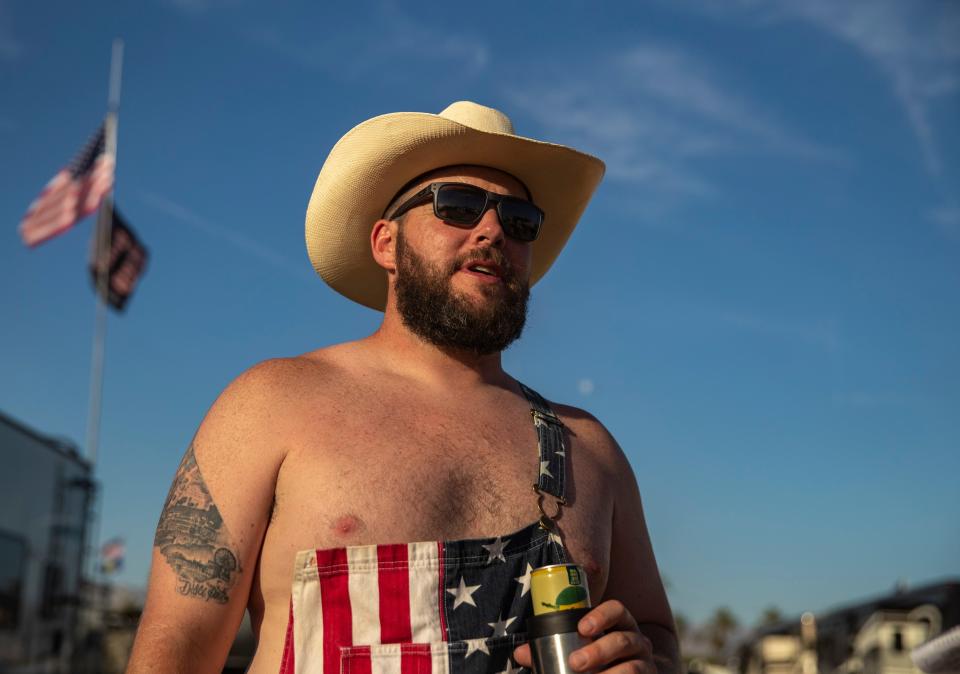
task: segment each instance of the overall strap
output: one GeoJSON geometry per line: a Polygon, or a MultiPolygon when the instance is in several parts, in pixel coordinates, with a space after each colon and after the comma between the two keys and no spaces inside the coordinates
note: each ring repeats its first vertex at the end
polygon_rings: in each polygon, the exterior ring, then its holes
{"type": "Polygon", "coordinates": [[[531,406],[531,412],[538,437],[539,456],[538,477],[533,489],[540,495],[547,494],[554,497],[560,506],[565,505],[566,463],[565,459],[564,426],[561,420],[554,413],[545,399],[533,390],[520,383],[520,387],[531,406]]]}

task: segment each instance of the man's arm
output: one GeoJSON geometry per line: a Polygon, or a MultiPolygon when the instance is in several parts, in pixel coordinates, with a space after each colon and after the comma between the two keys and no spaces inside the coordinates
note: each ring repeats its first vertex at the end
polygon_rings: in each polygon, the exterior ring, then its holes
{"type": "Polygon", "coordinates": [[[660,674],[680,672],[680,656],[674,620],[659,572],[644,515],[639,491],[632,468],[615,440],[608,435],[614,454],[617,473],[613,521],[610,569],[605,597],[620,601],[635,621],[640,632],[651,642],[653,659],[660,674]]]}
{"type": "Polygon", "coordinates": [[[251,369],[230,385],[211,408],[181,462],[165,502],[156,532],[146,603],[127,670],[129,674],[144,672],[220,672],[242,618],[274,495],[277,474],[283,459],[283,437],[276,429],[276,410],[284,407],[284,361],[270,361],[251,369]]]}

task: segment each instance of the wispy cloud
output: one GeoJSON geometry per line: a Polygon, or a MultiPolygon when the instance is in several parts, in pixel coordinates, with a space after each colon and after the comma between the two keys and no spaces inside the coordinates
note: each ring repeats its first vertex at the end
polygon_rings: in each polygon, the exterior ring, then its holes
{"type": "Polygon", "coordinates": [[[282,255],[268,248],[261,243],[205,218],[164,196],[151,192],[140,190],[139,195],[145,203],[180,222],[195,228],[209,235],[227,242],[236,247],[281,270],[302,280],[315,281],[314,276],[306,267],[304,263],[294,263],[282,255]]]}
{"type": "Polygon", "coordinates": [[[666,196],[706,196],[715,193],[715,187],[685,164],[685,154],[700,154],[719,149],[721,139],[698,134],[650,110],[635,106],[622,98],[622,92],[603,97],[594,94],[594,87],[587,81],[576,83],[567,81],[563,87],[550,82],[524,87],[506,93],[512,103],[542,125],[550,135],[564,138],[570,144],[604,158],[610,179],[641,185],[666,196]]]}
{"type": "Polygon", "coordinates": [[[594,392],[595,388],[594,381],[589,378],[581,378],[578,382],[577,387],[580,394],[584,396],[589,396],[594,392]]]}
{"type": "MultiPolygon", "coordinates": [[[[844,159],[842,153],[805,138],[776,120],[761,104],[742,95],[734,93],[735,89],[723,76],[691,53],[673,46],[647,44],[631,49],[620,57],[621,66],[632,85],[647,98],[680,113],[692,121],[699,121],[708,128],[734,135],[744,148],[748,142],[754,149],[761,149],[798,157],[836,161],[844,159]]],[[[704,144],[700,138],[694,138],[693,144],[687,143],[695,150],[717,150],[716,142],[704,144]]]]}
{"type": "Polygon", "coordinates": [[[722,2],[711,0],[686,0],[681,6],[717,16],[736,17],[767,24],[789,21],[802,21],[853,47],[885,74],[919,145],[927,171],[936,177],[942,173],[942,159],[931,117],[931,109],[937,101],[960,91],[960,4],[951,0],[923,2],[904,0],[803,0],[745,0],[722,2]]]}
{"type": "Polygon", "coordinates": [[[242,36],[252,43],[303,67],[350,79],[369,73],[397,73],[398,61],[438,63],[461,68],[463,74],[472,75],[483,71],[491,60],[487,43],[473,35],[462,32],[433,30],[420,18],[413,20],[392,3],[387,3],[368,16],[369,20],[356,28],[345,28],[318,41],[312,32],[301,37],[280,30],[274,26],[259,26],[243,31],[242,36]]]}
{"type": "Polygon", "coordinates": [[[681,197],[706,197],[720,190],[705,174],[701,161],[720,155],[768,154],[831,163],[846,163],[846,154],[807,138],[778,120],[776,115],[744,93],[739,93],[731,79],[690,51],[675,45],[650,42],[601,57],[597,61],[580,66],[568,64],[532,84],[505,92],[508,98],[551,133],[606,159],[609,178],[648,188],[657,200],[681,197]],[[596,78],[597,71],[608,73],[607,78],[596,78]]]}
{"type": "Polygon", "coordinates": [[[884,392],[851,391],[833,393],[832,402],[834,407],[842,408],[867,409],[902,407],[909,405],[912,401],[907,397],[900,394],[884,392]]]}
{"type": "Polygon", "coordinates": [[[474,35],[461,30],[439,30],[435,27],[431,27],[421,12],[414,18],[401,11],[401,3],[385,2],[383,8],[384,23],[382,35],[387,36],[380,50],[381,62],[396,58],[396,54],[411,54],[418,58],[449,63],[466,68],[469,74],[480,72],[486,68],[490,60],[490,52],[486,42],[474,35]]]}
{"type": "Polygon", "coordinates": [[[903,108],[921,148],[927,169],[936,176],[941,172],[941,159],[930,117],[929,108],[937,99],[960,91],[960,6],[954,2],[934,3],[918,3],[899,0],[861,0],[857,2],[834,2],[830,0],[784,3],[791,12],[855,47],[886,73],[903,108]]]}
{"type": "Polygon", "coordinates": [[[4,33],[2,28],[0,28],[0,59],[8,61],[15,60],[20,54],[22,50],[20,43],[14,39],[11,35],[4,33]]]}
{"type": "Polygon", "coordinates": [[[835,352],[841,347],[840,333],[832,321],[818,320],[803,321],[793,318],[776,318],[746,313],[725,311],[720,314],[721,321],[737,329],[781,339],[803,343],[830,352],[835,352]]]}
{"type": "Polygon", "coordinates": [[[15,36],[7,7],[5,2],[0,1],[0,60],[13,61],[19,57],[23,48],[21,43],[15,36]]]}
{"type": "Polygon", "coordinates": [[[162,0],[168,5],[180,11],[190,14],[200,14],[209,11],[238,5],[240,0],[162,0]]]}
{"type": "Polygon", "coordinates": [[[930,220],[935,224],[946,234],[952,237],[960,238],[960,207],[955,203],[951,203],[932,210],[929,214],[930,220]]]}
{"type": "Polygon", "coordinates": [[[677,333],[686,333],[700,335],[735,334],[743,345],[742,337],[756,338],[761,341],[805,348],[831,355],[842,352],[847,342],[841,321],[828,314],[787,311],[771,306],[735,304],[698,299],[692,296],[670,294],[651,294],[644,303],[642,310],[645,315],[658,315],[661,326],[677,333]]]}
{"type": "MultiPolygon", "coordinates": [[[[490,51],[486,42],[475,33],[431,27],[428,14],[407,15],[399,2],[381,0],[378,5],[363,13],[360,21],[349,25],[337,20],[336,30],[324,30],[320,39],[315,26],[293,21],[301,28],[279,28],[280,19],[273,22],[259,21],[237,31],[239,38],[299,66],[349,80],[362,76],[396,76],[401,62],[443,64],[444,68],[458,67],[461,74],[472,75],[485,70],[490,60],[490,51]]],[[[191,19],[212,11],[240,6],[246,0],[160,0],[165,4],[191,19]]]]}

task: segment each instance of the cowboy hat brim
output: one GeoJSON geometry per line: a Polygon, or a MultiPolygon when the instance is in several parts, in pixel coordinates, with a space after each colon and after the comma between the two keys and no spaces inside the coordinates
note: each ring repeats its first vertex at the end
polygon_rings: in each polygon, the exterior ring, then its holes
{"type": "Polygon", "coordinates": [[[308,253],[315,270],[333,289],[356,302],[380,311],[386,306],[387,274],[373,259],[369,239],[371,229],[400,189],[418,176],[441,167],[457,165],[479,165],[504,171],[524,183],[545,215],[541,233],[532,246],[531,286],[544,276],[567,241],[603,175],[605,166],[600,159],[567,147],[501,132],[480,130],[445,117],[427,113],[405,112],[381,115],[357,125],[333,147],[319,174],[307,208],[305,233],[308,253]]]}

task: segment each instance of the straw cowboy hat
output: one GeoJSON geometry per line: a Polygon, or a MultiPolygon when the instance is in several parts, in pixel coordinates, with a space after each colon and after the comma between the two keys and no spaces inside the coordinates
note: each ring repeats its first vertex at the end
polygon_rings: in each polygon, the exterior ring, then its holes
{"type": "Polygon", "coordinates": [[[315,270],[334,290],[363,305],[382,311],[386,304],[387,282],[386,272],[374,262],[368,241],[372,227],[400,190],[418,176],[440,167],[469,164],[495,168],[514,176],[528,187],[534,201],[545,213],[540,235],[532,245],[531,283],[535,283],[547,272],[570,236],[604,173],[604,164],[600,159],[567,147],[515,135],[510,119],[498,110],[467,101],[454,102],[438,115],[414,112],[391,113],[372,118],[353,128],[336,143],[321,169],[307,208],[305,233],[308,253],[315,270]]]}

